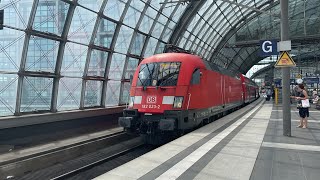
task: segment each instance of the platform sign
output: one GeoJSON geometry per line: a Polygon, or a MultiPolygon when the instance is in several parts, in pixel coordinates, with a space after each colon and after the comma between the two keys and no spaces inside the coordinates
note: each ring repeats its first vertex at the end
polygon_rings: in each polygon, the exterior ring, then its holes
{"type": "Polygon", "coordinates": [[[310,78],[305,78],[303,79],[306,84],[318,84],[319,82],[319,78],[315,77],[308,77],[310,78]]]}
{"type": "Polygon", "coordinates": [[[275,65],[275,67],[295,67],[296,65],[295,63],[287,51],[284,51],[280,56],[280,57],[277,61],[275,65]]]}
{"type": "Polygon", "coordinates": [[[277,40],[263,40],[265,41],[260,41],[260,50],[259,55],[262,57],[274,55],[278,55],[277,46],[277,40]]]}

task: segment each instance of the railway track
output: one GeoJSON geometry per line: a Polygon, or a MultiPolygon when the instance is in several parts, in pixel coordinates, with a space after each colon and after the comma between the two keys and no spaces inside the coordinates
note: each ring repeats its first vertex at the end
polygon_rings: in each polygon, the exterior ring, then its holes
{"type": "Polygon", "coordinates": [[[87,179],[91,179],[100,175],[129,161],[155,148],[155,147],[143,144],[143,143],[140,137],[137,137],[126,141],[122,141],[114,145],[75,159],[61,163],[55,165],[35,172],[31,173],[19,178],[23,180],[26,179],[50,179],[54,180],[67,179],[80,179],[78,180],[87,179]]]}
{"type": "Polygon", "coordinates": [[[151,150],[155,148],[150,146],[143,144],[145,143],[139,142],[141,143],[134,143],[125,149],[123,149],[118,152],[114,154],[81,167],[60,175],[55,177],[51,178],[51,180],[74,179],[91,179],[100,175],[106,172],[135,158],[140,156],[145,153],[150,151],[151,150]]]}
{"type": "MultiPolygon", "coordinates": [[[[24,151],[26,155],[25,156],[17,157],[10,159],[10,156],[13,157],[21,152],[14,152],[8,155],[2,159],[8,158],[0,163],[0,179],[14,179],[18,178],[23,177],[27,174],[31,174],[45,168],[81,157],[95,152],[106,147],[113,146],[126,141],[136,138],[136,137],[129,136],[121,130],[118,130],[106,135],[98,135],[89,139],[84,140],[70,143],[70,140],[66,140],[66,144],[59,147],[48,148],[44,150],[40,150],[36,152],[33,152],[35,149],[24,151]]],[[[38,178],[31,178],[34,179],[40,179],[38,178]]],[[[127,145],[123,145],[124,147],[127,145]]]]}

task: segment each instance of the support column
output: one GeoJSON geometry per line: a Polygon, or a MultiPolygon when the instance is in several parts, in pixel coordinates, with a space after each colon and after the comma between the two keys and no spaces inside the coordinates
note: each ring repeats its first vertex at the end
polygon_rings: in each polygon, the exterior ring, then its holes
{"type": "MultiPolygon", "coordinates": [[[[291,114],[290,93],[290,67],[283,67],[282,70],[282,78],[283,82],[282,87],[282,95],[283,115],[283,135],[286,136],[291,136],[291,114]]],[[[288,14],[288,0],[282,0],[280,1],[281,11],[281,41],[284,41],[289,40],[289,35],[288,14]]]]}

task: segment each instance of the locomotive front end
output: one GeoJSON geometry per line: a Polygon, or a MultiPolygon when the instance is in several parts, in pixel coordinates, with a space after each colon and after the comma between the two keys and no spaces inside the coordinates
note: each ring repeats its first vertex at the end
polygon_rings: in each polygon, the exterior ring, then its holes
{"type": "Polygon", "coordinates": [[[137,131],[141,134],[152,135],[158,135],[162,133],[166,133],[175,131],[178,125],[178,121],[186,116],[185,110],[186,96],[189,87],[179,84],[179,74],[183,73],[182,70],[182,63],[177,61],[168,61],[145,61],[140,64],[136,73],[135,74],[130,92],[130,99],[128,108],[124,110],[124,117],[119,117],[119,125],[123,127],[128,131],[137,131]]]}

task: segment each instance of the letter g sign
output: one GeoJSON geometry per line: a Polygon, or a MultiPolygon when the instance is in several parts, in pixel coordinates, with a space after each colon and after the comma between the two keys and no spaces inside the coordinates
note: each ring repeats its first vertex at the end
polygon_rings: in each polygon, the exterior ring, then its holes
{"type": "Polygon", "coordinates": [[[276,55],[278,54],[277,49],[277,41],[275,40],[263,40],[265,41],[260,41],[260,56],[264,57],[265,56],[276,55]]]}
{"type": "Polygon", "coordinates": [[[262,48],[263,52],[268,53],[268,52],[272,52],[272,42],[270,41],[264,41],[262,44],[262,48]]]}

